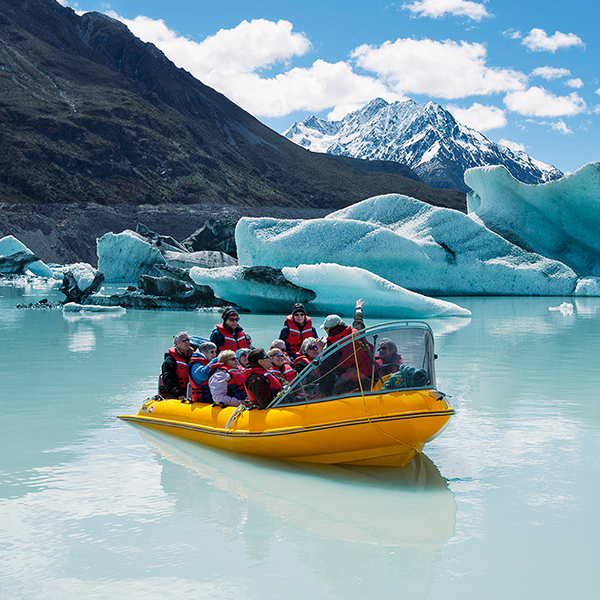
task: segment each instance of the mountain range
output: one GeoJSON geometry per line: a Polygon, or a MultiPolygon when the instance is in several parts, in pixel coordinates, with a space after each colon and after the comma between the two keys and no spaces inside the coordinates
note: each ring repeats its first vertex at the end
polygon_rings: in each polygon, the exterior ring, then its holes
{"type": "Polygon", "coordinates": [[[348,114],[341,121],[329,121],[312,116],[301,122],[294,123],[283,135],[303,147],[315,152],[372,160],[395,161],[408,166],[428,185],[439,188],[468,190],[463,178],[465,170],[472,167],[491,165],[504,165],[514,177],[525,183],[536,184],[560,178],[564,175],[557,169],[532,158],[524,152],[515,150],[489,140],[481,133],[456,121],[452,114],[439,105],[432,102],[420,105],[412,100],[389,103],[378,97],[359,110],[348,114]]]}
{"type": "Polygon", "coordinates": [[[332,210],[381,193],[395,192],[409,195],[437,205],[465,210],[465,196],[457,191],[431,189],[405,168],[410,177],[360,168],[361,161],[350,165],[331,157],[308,152],[270,129],[242,109],[168,60],[154,45],[140,41],[121,23],[97,12],[80,15],[52,0],[0,0],[0,202],[36,204],[89,202],[107,205],[213,204],[217,206],[262,207],[267,206],[327,209],[332,210]]]}

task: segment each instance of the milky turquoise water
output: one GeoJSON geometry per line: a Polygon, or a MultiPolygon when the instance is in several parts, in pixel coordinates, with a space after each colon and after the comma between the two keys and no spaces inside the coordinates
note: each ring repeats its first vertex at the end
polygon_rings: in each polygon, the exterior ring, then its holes
{"type": "MultiPolygon", "coordinates": [[[[474,313],[471,319],[429,320],[436,335],[438,388],[448,393],[457,412],[446,431],[426,448],[426,455],[404,469],[311,467],[239,457],[140,429],[116,419],[117,414],[136,412],[143,400],[155,393],[156,377],[164,350],[178,330],[206,335],[217,319],[213,314],[132,311],[120,316],[65,317],[60,311],[17,310],[13,305],[49,296],[45,289],[0,287],[0,597],[8,599],[217,598],[403,598],[418,599],[596,598],[600,487],[600,299],[526,298],[453,298],[474,313]],[[547,310],[565,300],[575,304],[572,316],[547,310]]],[[[269,344],[281,329],[282,317],[243,315],[242,323],[257,345],[269,344]]]]}

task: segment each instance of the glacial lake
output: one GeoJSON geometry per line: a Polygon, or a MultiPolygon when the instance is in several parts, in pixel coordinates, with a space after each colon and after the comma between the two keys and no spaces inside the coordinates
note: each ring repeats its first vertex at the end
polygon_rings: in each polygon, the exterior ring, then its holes
{"type": "MultiPolygon", "coordinates": [[[[154,394],[163,353],[178,330],[207,335],[218,320],[216,313],[127,311],[124,315],[64,316],[60,310],[20,310],[14,304],[52,296],[45,287],[0,287],[1,434],[0,439],[0,597],[8,600],[153,599],[366,599],[455,600],[596,598],[600,484],[600,298],[451,298],[474,313],[471,318],[428,320],[436,335],[438,388],[447,393],[457,413],[441,436],[425,447],[425,454],[402,469],[296,465],[232,455],[120,422],[116,415],[136,412],[145,399],[154,394]],[[565,301],[575,306],[571,315],[549,310],[565,301]]],[[[241,323],[256,345],[268,345],[281,329],[283,316],[243,315],[241,323]]]]}

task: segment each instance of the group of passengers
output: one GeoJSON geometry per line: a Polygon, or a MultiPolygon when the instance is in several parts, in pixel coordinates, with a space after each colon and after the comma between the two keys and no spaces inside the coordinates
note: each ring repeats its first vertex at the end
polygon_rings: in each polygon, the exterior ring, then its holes
{"type": "MultiPolygon", "coordinates": [[[[221,312],[222,324],[217,324],[208,341],[201,343],[194,349],[189,335],[183,331],[174,336],[174,345],[166,352],[162,366],[159,393],[163,398],[174,398],[186,401],[216,404],[222,406],[238,406],[242,404],[250,408],[266,408],[285,386],[289,383],[324,350],[352,333],[365,328],[362,313],[364,301],[357,300],[353,325],[347,326],[339,315],[328,315],[321,327],[327,334],[326,340],[319,338],[303,305],[298,302],[287,317],[278,339],[273,341],[269,350],[252,347],[251,339],[239,325],[239,313],[232,307],[225,307],[221,312]]],[[[363,389],[371,384],[374,368],[380,373],[390,373],[397,369],[402,360],[393,341],[384,337],[379,344],[379,354],[373,356],[373,347],[364,338],[346,345],[327,357],[319,368],[324,373],[320,384],[325,395],[343,394],[360,385],[363,389]]]]}

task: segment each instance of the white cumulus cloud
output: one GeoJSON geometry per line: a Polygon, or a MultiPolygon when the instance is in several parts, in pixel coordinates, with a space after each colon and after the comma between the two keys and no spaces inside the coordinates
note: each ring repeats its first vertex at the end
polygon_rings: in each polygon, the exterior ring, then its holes
{"type": "Polygon", "coordinates": [[[409,4],[404,4],[402,8],[409,10],[413,16],[420,17],[442,18],[447,15],[458,16],[464,16],[476,21],[480,21],[484,18],[490,16],[482,3],[465,0],[417,0],[409,4]]]}
{"type": "Polygon", "coordinates": [[[549,123],[552,129],[553,129],[564,135],[571,134],[573,134],[573,130],[566,125],[562,120],[557,121],[559,122],[549,123]]]}
{"type": "Polygon", "coordinates": [[[576,89],[582,88],[584,84],[583,81],[579,78],[575,78],[567,81],[565,83],[566,86],[576,89]]]}
{"type": "Polygon", "coordinates": [[[310,50],[311,44],[304,34],[292,32],[293,25],[289,22],[282,20],[275,22],[259,19],[241,22],[237,27],[229,30],[222,29],[200,43],[181,36],[167,27],[163,20],[154,20],[144,16],[139,16],[132,20],[125,19],[110,11],[108,14],[126,24],[133,34],[145,41],[152,42],[174,62],[192,72],[197,72],[205,75],[213,71],[250,72],[305,54],[310,50]]]}
{"type": "Polygon", "coordinates": [[[275,22],[262,19],[243,21],[234,29],[222,30],[200,42],[179,35],[167,27],[163,21],[141,16],[129,21],[110,11],[109,15],[126,24],[132,33],[144,41],[153,43],[176,65],[189,71],[198,79],[221,92],[238,105],[257,116],[278,117],[300,110],[319,111],[338,105],[361,105],[378,96],[390,101],[399,100],[403,98],[375,78],[355,73],[350,65],[344,62],[333,63],[317,60],[309,68],[292,68],[272,77],[265,76],[263,71],[278,63],[285,63],[294,57],[306,54],[312,47],[305,34],[293,32],[293,24],[284,20],[275,22]]]}
{"type": "Polygon", "coordinates": [[[583,112],[586,108],[585,102],[575,91],[567,96],[556,96],[543,88],[534,86],[525,90],[513,92],[506,95],[504,102],[509,110],[526,116],[545,117],[572,116],[583,112]]]}
{"type": "Polygon", "coordinates": [[[457,106],[451,105],[445,107],[460,122],[470,127],[482,132],[506,126],[507,122],[505,111],[495,106],[485,106],[475,102],[470,108],[462,108],[457,106]]]}
{"type": "Polygon", "coordinates": [[[524,152],[527,150],[526,149],[525,145],[506,139],[499,139],[499,143],[504,146],[515,152],[524,152]]]}
{"type": "Polygon", "coordinates": [[[556,68],[547,66],[535,68],[531,75],[532,76],[539,76],[543,78],[548,81],[561,78],[570,75],[571,73],[568,69],[564,68],[556,68]]]}
{"type": "Polygon", "coordinates": [[[533,28],[521,43],[533,51],[549,51],[554,53],[559,49],[585,45],[581,39],[576,35],[572,33],[565,34],[557,31],[550,37],[544,30],[537,28],[533,28]]]}
{"type": "Polygon", "coordinates": [[[420,94],[449,99],[464,98],[473,95],[483,95],[524,89],[528,78],[523,73],[510,69],[490,67],[486,66],[487,52],[484,44],[448,41],[441,42],[428,39],[417,40],[411,39],[399,39],[394,42],[386,42],[380,46],[362,45],[351,54],[359,66],[378,75],[399,94],[420,94]]]}

